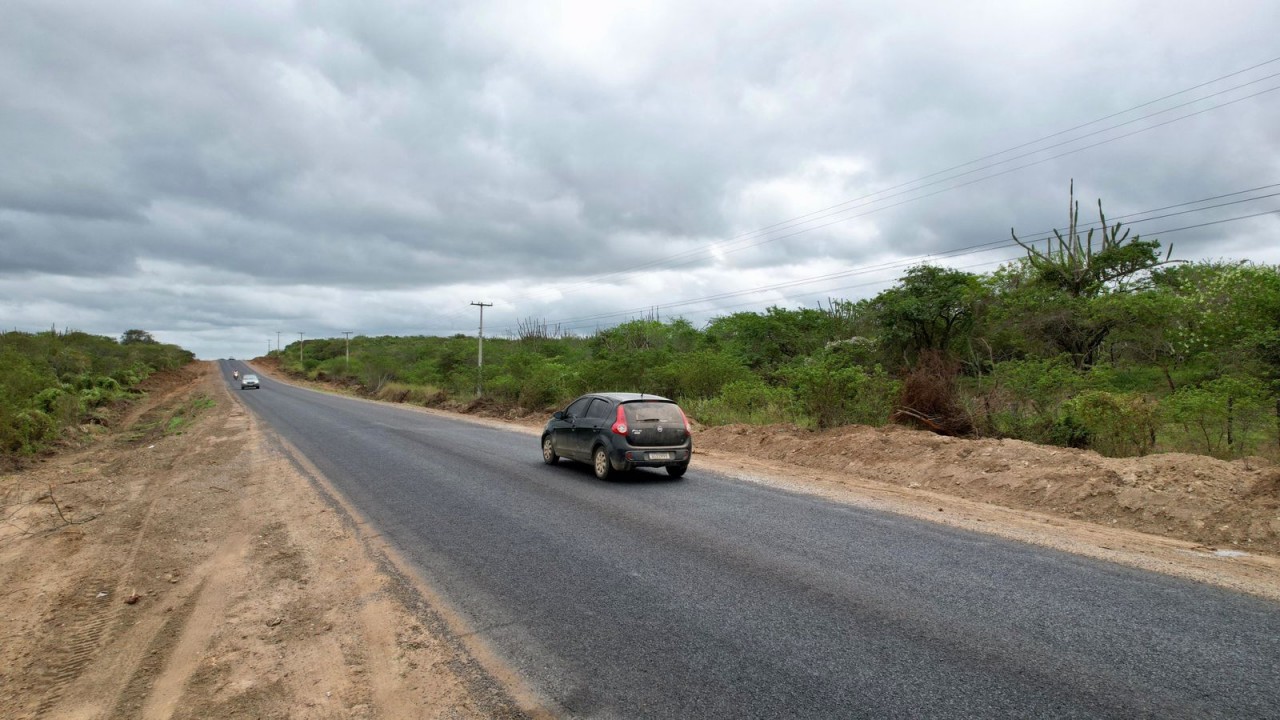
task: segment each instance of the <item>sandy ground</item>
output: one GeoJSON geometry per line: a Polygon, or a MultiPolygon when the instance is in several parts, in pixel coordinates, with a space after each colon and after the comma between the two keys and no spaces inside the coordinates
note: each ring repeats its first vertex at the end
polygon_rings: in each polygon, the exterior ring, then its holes
{"type": "Polygon", "coordinates": [[[4,612],[0,623],[0,718],[462,718],[515,717],[524,715],[452,630],[442,607],[433,605],[354,518],[259,428],[218,377],[214,365],[197,362],[179,374],[153,379],[148,398],[128,411],[86,449],[69,450],[25,470],[0,476],[0,573],[4,612]]]}
{"type": "MultiPolygon", "coordinates": [[[[147,398],[121,413],[108,430],[85,429],[92,439],[29,468],[0,476],[0,599],[0,716],[8,718],[292,718],[509,717],[540,714],[535,700],[472,638],[428,587],[422,586],[308,464],[255,423],[207,362],[152,380],[147,398]]],[[[733,426],[697,430],[695,465],[757,482],[1162,572],[1280,600],[1280,470],[1258,459],[1229,463],[1187,454],[1114,460],[1087,453],[1007,441],[959,440],[901,428],[843,428],[818,434],[794,428],[733,426]]],[[[462,417],[536,435],[543,418],[488,418],[462,417]]]]}

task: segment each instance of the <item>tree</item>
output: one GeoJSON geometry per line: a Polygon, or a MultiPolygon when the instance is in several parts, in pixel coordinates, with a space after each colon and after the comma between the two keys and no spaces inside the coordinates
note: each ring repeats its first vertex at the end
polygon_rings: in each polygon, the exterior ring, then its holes
{"type": "Polygon", "coordinates": [[[772,380],[779,369],[798,358],[807,356],[819,350],[831,341],[848,337],[841,337],[848,324],[847,319],[839,312],[807,308],[791,310],[774,306],[767,309],[763,314],[752,312],[741,312],[715,318],[705,330],[708,344],[725,350],[737,357],[749,368],[772,380]]]}
{"type": "Polygon", "coordinates": [[[124,345],[137,344],[159,344],[149,332],[138,329],[130,329],[125,331],[120,340],[120,344],[124,345]]]}
{"type": "Polygon", "coordinates": [[[958,338],[972,327],[976,305],[983,292],[983,286],[978,277],[966,272],[934,266],[922,265],[910,269],[897,286],[881,293],[871,302],[884,346],[895,354],[900,353],[908,362],[912,362],[925,352],[934,351],[948,355],[958,338]]]}
{"type": "Polygon", "coordinates": [[[1073,180],[1070,187],[1068,234],[1064,237],[1056,228],[1053,232],[1057,241],[1049,240],[1044,251],[1022,241],[1011,227],[1012,239],[1027,251],[1027,260],[1037,281],[1066,292],[1073,297],[1095,297],[1110,291],[1128,289],[1132,283],[1145,281],[1147,272],[1171,262],[1172,246],[1162,261],[1159,255],[1159,240],[1142,240],[1138,234],[1129,239],[1130,229],[1125,229],[1121,235],[1122,224],[1118,222],[1113,226],[1108,226],[1100,199],[1098,200],[1100,243],[1096,251],[1094,245],[1095,229],[1091,228],[1082,240],[1079,230],[1079,204],[1074,199],[1074,185],[1073,180]]]}
{"type": "Polygon", "coordinates": [[[1127,293],[1148,286],[1152,270],[1175,261],[1170,260],[1172,248],[1161,259],[1159,242],[1134,236],[1118,222],[1109,227],[1099,198],[1098,203],[1100,236],[1098,246],[1094,243],[1095,228],[1082,237],[1079,224],[1079,204],[1074,199],[1073,181],[1070,190],[1068,231],[1065,236],[1056,229],[1044,250],[1022,241],[1011,228],[1013,240],[1027,251],[1023,267],[1029,281],[1027,290],[1036,295],[1034,304],[1042,308],[1040,314],[1024,315],[1027,330],[1039,334],[1057,349],[1069,353],[1078,370],[1094,365],[1098,349],[1124,319],[1124,305],[1107,300],[1108,296],[1127,293]]]}

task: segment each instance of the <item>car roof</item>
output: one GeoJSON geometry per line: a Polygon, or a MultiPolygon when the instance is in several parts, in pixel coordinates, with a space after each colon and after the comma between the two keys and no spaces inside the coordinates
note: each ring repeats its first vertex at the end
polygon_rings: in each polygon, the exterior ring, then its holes
{"type": "Polygon", "coordinates": [[[663,402],[675,402],[668,398],[654,394],[640,393],[614,392],[602,392],[600,393],[590,393],[585,396],[592,397],[598,397],[621,403],[645,400],[663,402]]]}

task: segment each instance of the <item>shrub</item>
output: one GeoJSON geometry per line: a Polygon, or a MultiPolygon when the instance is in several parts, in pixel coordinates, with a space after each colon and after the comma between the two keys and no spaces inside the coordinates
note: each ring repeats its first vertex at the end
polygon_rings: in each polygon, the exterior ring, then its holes
{"type": "Polygon", "coordinates": [[[987,435],[1020,439],[1032,442],[1059,444],[1072,447],[1083,447],[1084,438],[1079,435],[1081,428],[1073,426],[1074,419],[1062,420],[1059,411],[1061,404],[1084,387],[1085,379],[1074,369],[1069,355],[1050,358],[1002,361],[993,365],[990,374],[976,381],[976,388],[970,396],[960,400],[980,431],[987,435]]]}
{"type": "Polygon", "coordinates": [[[35,408],[40,410],[51,416],[59,427],[67,427],[78,423],[85,408],[78,394],[71,393],[61,387],[50,387],[38,393],[34,399],[35,408]]]}
{"type": "Polygon", "coordinates": [[[1185,386],[1164,399],[1160,406],[1163,416],[1180,429],[1183,440],[1195,451],[1213,455],[1245,455],[1258,441],[1267,422],[1270,418],[1268,393],[1260,381],[1234,377],[1224,377],[1196,386],[1185,386]]]}
{"type": "Polygon", "coordinates": [[[898,402],[904,413],[895,416],[905,420],[911,418],[924,423],[931,429],[949,435],[966,435],[972,432],[973,424],[969,412],[958,402],[956,381],[960,368],[959,363],[948,359],[941,351],[926,350],[921,352],[917,365],[907,373],[901,385],[901,392],[898,402]]]}
{"type": "Polygon", "coordinates": [[[758,425],[781,423],[797,423],[801,418],[794,395],[788,387],[770,387],[756,378],[730,382],[724,386],[716,397],[708,399],[681,398],[680,403],[695,419],[706,425],[721,425],[739,423],[758,425]]]}
{"type": "Polygon", "coordinates": [[[740,361],[723,353],[707,350],[678,355],[654,373],[655,379],[662,387],[662,394],[674,397],[705,399],[716,396],[727,384],[752,378],[752,374],[740,361]]]}
{"type": "Polygon", "coordinates": [[[828,428],[848,424],[883,425],[891,414],[894,400],[900,392],[900,384],[887,376],[878,365],[870,371],[858,366],[843,366],[839,359],[829,353],[823,352],[803,363],[786,368],[785,373],[802,412],[819,428],[828,428]]]}
{"type": "Polygon", "coordinates": [[[41,391],[33,398],[34,404],[37,408],[48,413],[57,404],[60,398],[68,394],[65,390],[60,387],[50,387],[41,391]]]}
{"type": "Polygon", "coordinates": [[[388,382],[383,384],[373,396],[380,400],[401,403],[409,403],[426,406],[438,404],[444,400],[444,395],[437,387],[426,385],[414,385],[396,382],[388,382]]]}
{"type": "Polygon", "coordinates": [[[1060,444],[1078,447],[1087,447],[1107,456],[1118,457],[1149,454],[1154,447],[1157,426],[1158,405],[1144,395],[1135,393],[1115,393],[1091,389],[1063,403],[1061,415],[1055,425],[1055,431],[1064,435],[1055,439],[1060,444]]]}
{"type": "Polygon", "coordinates": [[[13,428],[14,432],[12,440],[14,444],[6,449],[26,454],[31,454],[40,450],[48,443],[56,438],[58,429],[54,419],[40,410],[30,409],[16,413],[13,418],[13,428]]]}
{"type": "Polygon", "coordinates": [[[106,404],[117,397],[117,394],[98,387],[91,387],[80,391],[79,396],[81,403],[87,408],[95,408],[106,404]]]}
{"type": "Polygon", "coordinates": [[[576,374],[560,363],[544,362],[530,370],[520,383],[517,394],[517,404],[524,409],[535,410],[561,405],[581,393],[583,389],[576,374]]]}
{"type": "Polygon", "coordinates": [[[55,438],[60,428],[79,423],[85,413],[128,394],[130,388],[157,369],[177,367],[193,359],[192,354],[175,346],[157,343],[120,344],[113,339],[76,332],[44,333],[0,332],[0,426],[0,453],[34,453],[55,438]]]}
{"type": "Polygon", "coordinates": [[[98,376],[93,379],[94,387],[100,388],[113,396],[118,395],[122,389],[120,383],[112,377],[104,376],[98,376]]]}

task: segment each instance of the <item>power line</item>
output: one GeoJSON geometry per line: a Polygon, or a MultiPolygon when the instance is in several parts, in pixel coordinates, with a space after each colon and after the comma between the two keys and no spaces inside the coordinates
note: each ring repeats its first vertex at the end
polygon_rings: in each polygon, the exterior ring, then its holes
{"type": "MultiPolygon", "coordinates": [[[[1015,243],[1005,240],[981,243],[938,253],[841,271],[797,280],[727,292],[669,303],[549,321],[548,322],[571,328],[584,327],[583,322],[633,315],[653,309],[668,309],[739,296],[784,289],[884,270],[910,266],[931,259],[951,258],[1019,246],[1015,243]]],[[[1280,196],[1279,192],[1262,196],[1130,221],[1129,225],[1172,217],[1280,196]]],[[[1149,234],[1162,235],[1272,214],[1277,210],[1273,210],[1157,231],[1149,234]]],[[[1052,231],[1043,231],[1028,236],[1025,242],[1032,243],[1052,237],[1052,231]]],[[[1211,198],[1168,206],[1164,209],[1200,203],[1249,191],[1241,191],[1211,198]]],[[[1158,211],[1151,210],[1114,217],[1112,221],[1158,211]]],[[[1100,228],[1099,223],[1095,222],[1081,227],[1082,232],[1100,228]]],[[[825,290],[820,292],[829,292],[860,287],[855,285],[825,290]]],[[[1262,190],[1280,185],[1261,186],[1262,190]]]]}
{"type": "MultiPolygon", "coordinates": [[[[1148,127],[1081,147],[1072,149],[1055,155],[977,178],[921,195],[845,217],[841,217],[819,225],[803,228],[782,236],[768,237],[740,247],[728,252],[734,252],[794,237],[854,219],[863,217],[982,182],[1056,159],[1074,154],[1138,134],[1269,92],[1280,90],[1280,85],[1249,96],[1204,109],[1148,127]]],[[[671,266],[678,267],[690,264],[701,258],[694,258],[671,266]]],[[[887,197],[893,197],[915,191],[936,183],[930,184],[887,197]]],[[[829,217],[860,208],[864,205],[835,213],[829,217]]],[[[938,182],[944,182],[963,176],[959,175],[938,182]]]]}
{"type": "MultiPolygon", "coordinates": [[[[558,289],[563,295],[608,278],[628,275],[688,257],[671,267],[678,267],[696,262],[713,248],[728,252],[735,252],[778,241],[954,190],[1126,138],[1278,90],[1280,85],[1094,143],[917,196],[810,227],[801,226],[842,215],[879,203],[993,168],[1151,118],[1279,76],[1275,73],[1130,120],[1084,134],[1062,142],[922,184],[923,182],[981,162],[1014,152],[1194,91],[1280,61],[1277,57],[1087,122],[925,175],[918,178],[733,237],[725,245],[697,248],[579,281],[558,289]],[[761,236],[800,227],[793,233],[772,237],[761,236]],[[848,206],[866,200],[870,202],[848,206]]],[[[548,289],[519,296],[527,298],[552,290],[548,289]]],[[[459,312],[441,320],[463,315],[459,312]]]]}
{"type": "MultiPolygon", "coordinates": [[[[796,295],[792,299],[810,298],[848,290],[885,285],[897,282],[899,278],[890,278],[825,289],[796,295]]],[[[1197,224],[1160,230],[1151,234],[1166,235],[1181,231],[1280,213],[1279,209],[1197,224]]],[[[1025,257],[1025,252],[1010,257],[960,266],[954,266],[954,269],[964,270],[1007,263],[1025,257]]],[[[692,311],[692,314],[722,313],[726,310],[759,305],[758,300],[728,305],[722,305],[712,308],[692,311]]],[[[569,326],[569,329],[592,327],[590,324],[569,326]]],[[[1012,243],[1006,247],[1013,247],[1012,243]]]]}
{"type": "MultiPolygon", "coordinates": [[[[847,211],[929,187],[1058,147],[1109,131],[1254,84],[1280,75],[1276,73],[1131,120],[1011,158],[922,185],[850,208],[850,204],[883,195],[965,167],[1049,140],[1069,133],[1187,93],[1264,66],[1280,61],[1278,57],[1129,108],[1058,132],[928,174],[915,179],[833,205],[730,238],[725,244],[731,246],[743,240],[753,239],[763,234],[775,232],[840,214],[847,211]]],[[[579,287],[596,283],[608,278],[625,275],[666,264],[670,261],[694,256],[694,262],[710,249],[702,247],[670,255],[666,257],[586,279],[560,289],[563,294],[579,287]]],[[[1071,151],[1077,152],[1153,129],[1275,90],[1280,87],[1273,87],[1246,97],[1224,103],[1131,133],[1071,151]]],[[[728,253],[764,244],[759,241],[740,248],[725,250],[723,246],[716,248],[728,253]]],[[[1064,153],[1042,160],[1046,162],[1072,153],[1064,153]]],[[[1040,163],[1031,163],[1012,169],[1019,170],[1040,163]]],[[[988,179],[1007,173],[998,173],[981,179],[988,179]]],[[[776,239],[791,237],[799,233],[793,233],[776,239]]],[[[930,197],[939,193],[932,193],[921,197],[930,197]]],[[[817,227],[826,227],[834,223],[829,223],[817,227]]],[[[857,215],[840,221],[863,216],[857,215]]],[[[962,187],[971,183],[966,183],[954,187],[962,187]]],[[[898,203],[889,207],[895,207],[905,203],[898,203]]]]}
{"type": "MultiPolygon", "coordinates": [[[[934,258],[953,257],[1007,247],[1016,246],[1008,238],[990,241],[918,256],[890,261],[876,265],[858,267],[813,277],[729,293],[733,295],[777,289],[880,270],[909,266],[934,258]]],[[[1127,220],[1130,225],[1196,212],[1201,212],[1227,206],[1280,196],[1280,192],[1221,203],[1205,207],[1132,220],[1131,218],[1172,209],[1194,205],[1248,193],[1280,187],[1280,182],[1243,190],[1112,217],[1111,221],[1127,220]]],[[[553,322],[570,323],[642,312],[645,308],[634,308],[629,310],[568,318],[553,322]]],[[[1027,234],[1025,241],[1029,243],[1052,238],[1054,230],[1050,229],[1027,234]]],[[[1100,221],[1094,221],[1079,227],[1082,232],[1101,228],[1100,221]]],[[[719,294],[694,299],[683,303],[720,299],[726,294],[719,294]]],[[[661,307],[673,306],[669,304],[661,307]]]]}

